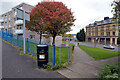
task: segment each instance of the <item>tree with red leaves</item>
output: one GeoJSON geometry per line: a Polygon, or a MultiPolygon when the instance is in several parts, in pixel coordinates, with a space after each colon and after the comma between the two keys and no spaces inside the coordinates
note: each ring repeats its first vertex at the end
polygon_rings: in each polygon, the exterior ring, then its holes
{"type": "Polygon", "coordinates": [[[37,32],[40,32],[41,35],[41,31],[44,32],[45,32],[51,36],[53,37],[53,45],[55,42],[55,37],[58,35],[64,34],[65,33],[71,31],[71,26],[75,25],[74,24],[75,18],[74,20],[73,12],[72,14],[71,9],[68,9],[67,6],[65,6],[62,2],[58,2],[52,1],[53,2],[48,1],[44,1],[40,3],[39,3],[34,7],[36,8],[33,8],[30,14],[31,15],[31,19],[29,20],[33,20],[30,23],[31,27],[27,28],[30,29],[31,29],[37,32]],[[33,26],[35,27],[32,27],[33,26]]]}

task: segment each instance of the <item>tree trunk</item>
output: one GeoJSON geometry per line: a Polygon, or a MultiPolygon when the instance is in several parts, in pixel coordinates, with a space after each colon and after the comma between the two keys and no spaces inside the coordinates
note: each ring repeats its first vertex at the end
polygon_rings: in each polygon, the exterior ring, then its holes
{"type": "Polygon", "coordinates": [[[55,44],[55,37],[57,36],[53,36],[53,41],[52,45],[55,44]]]}
{"type": "Polygon", "coordinates": [[[39,44],[41,44],[42,36],[42,32],[40,32],[40,39],[39,44]]]}

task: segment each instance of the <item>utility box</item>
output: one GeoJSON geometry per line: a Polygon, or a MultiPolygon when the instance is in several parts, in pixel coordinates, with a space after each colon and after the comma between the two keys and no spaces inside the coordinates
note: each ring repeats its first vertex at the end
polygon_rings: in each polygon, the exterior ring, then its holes
{"type": "Polygon", "coordinates": [[[39,67],[43,67],[43,63],[45,65],[47,65],[48,61],[48,45],[37,45],[37,63],[39,67]]]}

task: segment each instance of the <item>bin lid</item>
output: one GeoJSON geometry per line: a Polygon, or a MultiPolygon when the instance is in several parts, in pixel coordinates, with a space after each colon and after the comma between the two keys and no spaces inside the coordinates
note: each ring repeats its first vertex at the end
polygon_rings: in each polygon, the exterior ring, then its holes
{"type": "Polygon", "coordinates": [[[46,47],[48,45],[37,45],[37,47],[46,47]]]}

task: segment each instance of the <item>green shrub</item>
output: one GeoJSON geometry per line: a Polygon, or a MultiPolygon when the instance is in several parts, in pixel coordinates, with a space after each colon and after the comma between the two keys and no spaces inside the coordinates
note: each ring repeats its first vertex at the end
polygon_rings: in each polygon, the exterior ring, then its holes
{"type": "Polygon", "coordinates": [[[47,65],[43,65],[44,69],[51,70],[56,70],[62,68],[66,68],[66,66],[61,64],[58,64],[53,67],[52,64],[48,63],[47,65]]]}
{"type": "Polygon", "coordinates": [[[52,64],[48,63],[46,64],[48,65],[45,65],[43,64],[44,69],[51,70],[52,68],[52,64]]]}
{"type": "Polygon", "coordinates": [[[118,80],[119,74],[118,76],[119,72],[119,69],[120,68],[117,63],[117,65],[112,64],[109,64],[105,65],[103,69],[100,70],[99,75],[99,80],[118,80]]]}

